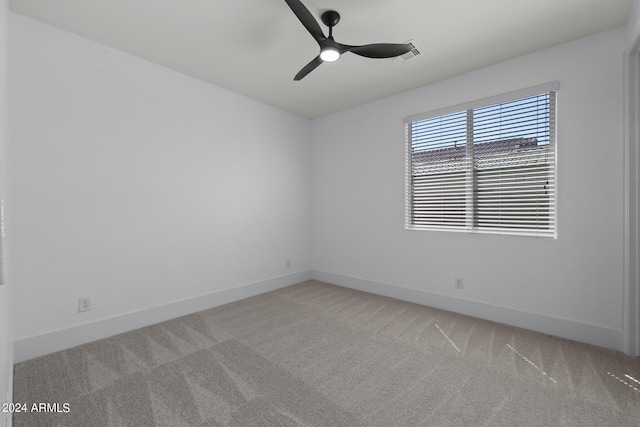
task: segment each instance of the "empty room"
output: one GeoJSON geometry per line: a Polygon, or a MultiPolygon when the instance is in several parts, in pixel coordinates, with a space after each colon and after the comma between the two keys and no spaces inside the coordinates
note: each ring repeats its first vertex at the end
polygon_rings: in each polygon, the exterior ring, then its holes
{"type": "Polygon", "coordinates": [[[637,426],[640,422],[638,239],[640,103],[640,0],[468,0],[328,1],[316,0],[204,1],[0,0],[0,426],[637,426]]]}

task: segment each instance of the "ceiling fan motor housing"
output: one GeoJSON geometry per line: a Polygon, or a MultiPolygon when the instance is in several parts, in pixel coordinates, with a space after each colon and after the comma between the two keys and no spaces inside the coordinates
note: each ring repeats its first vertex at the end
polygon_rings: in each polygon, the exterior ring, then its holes
{"type": "Polygon", "coordinates": [[[321,19],[324,24],[330,28],[336,25],[337,25],[340,20],[340,15],[337,11],[331,10],[327,10],[329,11],[325,11],[321,16],[321,19]]]}

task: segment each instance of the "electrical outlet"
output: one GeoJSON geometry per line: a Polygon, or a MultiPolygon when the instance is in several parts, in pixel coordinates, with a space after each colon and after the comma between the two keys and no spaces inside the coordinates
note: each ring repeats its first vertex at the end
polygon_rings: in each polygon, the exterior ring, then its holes
{"type": "Polygon", "coordinates": [[[461,278],[457,278],[456,276],[454,283],[455,288],[459,289],[463,289],[464,287],[463,283],[463,279],[461,278]]]}
{"type": "Polygon", "coordinates": [[[78,299],[78,311],[79,313],[89,311],[91,310],[91,301],[90,297],[84,297],[78,299]]]}
{"type": "Polygon", "coordinates": [[[290,260],[286,260],[285,264],[285,268],[288,269],[290,268],[290,260]]]}

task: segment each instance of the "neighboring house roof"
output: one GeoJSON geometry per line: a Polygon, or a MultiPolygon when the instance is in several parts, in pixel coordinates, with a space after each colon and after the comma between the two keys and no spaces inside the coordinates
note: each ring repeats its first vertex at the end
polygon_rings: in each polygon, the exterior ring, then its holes
{"type": "MultiPolygon", "coordinates": [[[[554,155],[553,147],[548,144],[538,145],[537,138],[514,138],[474,144],[474,161],[476,169],[489,169],[522,166],[545,165],[553,163],[554,155]]],[[[436,173],[447,173],[464,171],[468,166],[466,158],[466,145],[425,151],[412,152],[412,171],[414,175],[420,175],[436,173]]]]}

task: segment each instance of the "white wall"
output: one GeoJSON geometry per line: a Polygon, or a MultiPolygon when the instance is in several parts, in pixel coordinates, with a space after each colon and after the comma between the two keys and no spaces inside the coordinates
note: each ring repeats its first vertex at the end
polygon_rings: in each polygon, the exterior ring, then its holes
{"type": "Polygon", "coordinates": [[[629,46],[635,43],[640,29],[640,0],[633,0],[632,5],[627,21],[627,45],[629,46]]]}
{"type": "MultiPolygon", "coordinates": [[[[10,207],[8,211],[14,292],[14,328],[17,361],[58,349],[52,341],[30,348],[43,334],[72,330],[79,325],[208,295],[215,305],[217,292],[252,285],[250,294],[294,282],[309,271],[309,121],[13,13],[9,14],[10,139],[8,147],[10,207]],[[78,297],[91,296],[93,311],[78,314],[78,297]]],[[[85,330],[86,338],[100,338],[97,328],[85,330]]],[[[101,334],[117,331],[120,325],[101,334]]]]}
{"type": "Polygon", "coordinates": [[[619,349],[622,345],[623,303],[623,54],[625,43],[624,27],[574,41],[314,121],[312,125],[312,266],[314,277],[496,320],[619,349]],[[538,238],[409,231],[404,230],[405,147],[403,117],[540,84],[559,79],[558,108],[558,240],[538,238]],[[463,277],[465,290],[454,289],[454,277],[463,277]]]}
{"type": "MultiPolygon", "coordinates": [[[[7,401],[11,394],[13,367],[13,345],[10,328],[10,320],[9,285],[6,283],[0,286],[0,403],[7,401]]],[[[6,126],[7,107],[6,103],[7,83],[6,73],[7,67],[7,57],[6,52],[8,33],[6,22],[8,11],[8,1],[0,0],[0,199],[5,198],[5,147],[7,135],[6,126]]],[[[0,412],[0,426],[8,425],[9,415],[0,412]]]]}
{"type": "Polygon", "coordinates": [[[626,292],[627,318],[625,323],[627,340],[626,351],[631,355],[640,355],[640,300],[638,289],[638,269],[640,262],[638,254],[638,231],[639,227],[638,212],[638,168],[640,164],[640,159],[638,155],[638,102],[640,95],[638,88],[638,74],[640,31],[640,0],[634,0],[627,22],[627,48],[625,62],[625,93],[626,97],[625,104],[626,133],[625,138],[625,164],[627,177],[625,190],[627,198],[625,207],[627,239],[625,243],[626,274],[625,279],[627,287],[626,292]]]}

